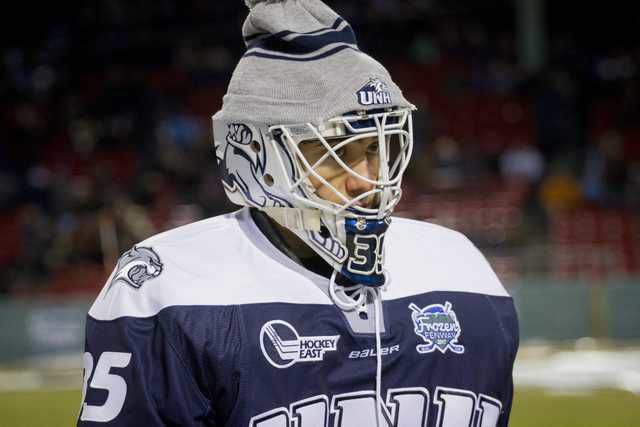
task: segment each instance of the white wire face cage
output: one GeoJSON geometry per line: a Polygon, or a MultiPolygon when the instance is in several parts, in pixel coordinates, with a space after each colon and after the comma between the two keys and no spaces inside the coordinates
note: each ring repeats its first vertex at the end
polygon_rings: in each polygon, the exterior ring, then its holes
{"type": "Polygon", "coordinates": [[[333,215],[371,219],[380,219],[389,217],[402,196],[401,186],[402,178],[410,159],[413,147],[412,111],[411,107],[391,110],[368,112],[360,112],[333,118],[318,126],[309,123],[298,125],[278,125],[269,127],[269,133],[283,144],[294,159],[294,170],[287,168],[279,150],[275,150],[284,176],[288,180],[285,190],[289,193],[287,198],[301,208],[317,209],[333,215]],[[372,138],[377,142],[377,177],[365,176],[359,173],[342,159],[340,153],[350,145],[372,138]],[[338,172],[347,174],[367,184],[368,189],[354,196],[349,195],[332,185],[327,178],[319,173],[318,169],[329,162],[341,168],[338,172]],[[310,141],[318,142],[324,149],[322,155],[311,163],[301,149],[301,145],[310,141]],[[330,201],[320,197],[311,181],[311,177],[334,194],[338,202],[330,201]],[[372,201],[368,206],[363,206],[362,202],[372,201]]]}

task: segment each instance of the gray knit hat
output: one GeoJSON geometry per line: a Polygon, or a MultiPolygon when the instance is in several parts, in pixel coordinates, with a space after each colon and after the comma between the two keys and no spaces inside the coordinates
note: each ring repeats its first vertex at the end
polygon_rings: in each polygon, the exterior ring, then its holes
{"type": "Polygon", "coordinates": [[[214,118],[225,122],[248,121],[255,123],[278,124],[312,123],[317,125],[326,120],[346,113],[370,108],[391,107],[412,107],[384,67],[371,57],[359,50],[355,36],[349,24],[320,0],[244,0],[251,10],[243,25],[243,35],[247,49],[233,73],[227,93],[223,99],[223,107],[214,118]]]}

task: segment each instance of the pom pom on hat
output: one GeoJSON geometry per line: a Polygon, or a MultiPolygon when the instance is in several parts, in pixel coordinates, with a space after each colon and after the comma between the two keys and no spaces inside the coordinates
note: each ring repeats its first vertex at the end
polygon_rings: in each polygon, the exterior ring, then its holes
{"type": "Polygon", "coordinates": [[[261,3],[278,3],[288,1],[286,0],[244,0],[246,6],[250,9],[261,3]]]}

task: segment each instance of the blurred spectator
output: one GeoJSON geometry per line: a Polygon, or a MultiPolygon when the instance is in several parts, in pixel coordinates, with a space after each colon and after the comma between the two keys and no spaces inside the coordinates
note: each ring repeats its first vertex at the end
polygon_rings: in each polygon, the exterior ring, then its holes
{"type": "Polygon", "coordinates": [[[30,277],[36,282],[46,278],[48,269],[48,261],[47,256],[54,236],[50,220],[40,206],[33,204],[29,204],[24,209],[22,215],[22,222],[20,234],[17,264],[22,273],[30,277]]]}
{"type": "Polygon", "coordinates": [[[465,175],[465,161],[461,150],[458,141],[451,137],[447,136],[439,136],[433,143],[432,149],[430,154],[428,154],[432,163],[431,176],[431,181],[434,188],[441,190],[452,189],[460,186],[464,183],[465,175]]]}
{"type": "MultiPolygon", "coordinates": [[[[565,156],[574,154],[579,145],[580,129],[580,121],[576,93],[577,87],[573,77],[564,70],[549,70],[543,77],[536,91],[535,110],[539,144],[546,159],[551,160],[558,155],[565,156]]],[[[567,165],[572,168],[576,165],[567,165]]]]}
{"type": "Polygon", "coordinates": [[[551,172],[545,177],[540,186],[540,198],[541,204],[546,210],[550,214],[563,211],[568,211],[577,208],[582,200],[580,193],[579,183],[567,167],[558,162],[552,168],[551,172]]]}
{"type": "Polygon", "coordinates": [[[628,178],[627,201],[631,207],[635,208],[636,212],[640,212],[640,162],[634,162],[629,165],[628,170],[628,178]]]}
{"type": "Polygon", "coordinates": [[[541,153],[535,146],[525,139],[517,139],[514,143],[508,146],[502,153],[500,157],[500,171],[503,178],[508,180],[513,179],[521,179],[531,183],[535,183],[539,181],[543,174],[545,166],[544,158],[541,153]]]}
{"type": "Polygon", "coordinates": [[[3,171],[0,171],[0,209],[8,207],[17,195],[18,191],[18,183],[17,179],[15,175],[11,173],[3,171]]]}
{"type": "Polygon", "coordinates": [[[184,107],[180,107],[177,111],[170,112],[163,115],[158,124],[156,130],[159,145],[163,148],[168,149],[176,148],[184,151],[190,149],[203,135],[203,127],[198,118],[194,115],[189,113],[184,107]],[[169,147],[170,144],[175,147],[169,147]]]}
{"type": "Polygon", "coordinates": [[[621,135],[616,132],[607,132],[600,137],[595,145],[589,148],[586,158],[582,181],[582,192],[586,200],[611,206],[620,206],[624,204],[626,195],[628,174],[623,149],[623,143],[621,135]]]}

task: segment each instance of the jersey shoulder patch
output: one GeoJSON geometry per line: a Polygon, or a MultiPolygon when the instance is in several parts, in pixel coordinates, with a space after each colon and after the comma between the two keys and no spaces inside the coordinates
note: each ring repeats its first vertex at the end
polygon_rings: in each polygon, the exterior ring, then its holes
{"type": "MultiPolygon", "coordinates": [[[[176,277],[176,271],[190,270],[196,271],[191,267],[203,261],[196,259],[198,253],[210,253],[210,249],[202,246],[208,241],[216,241],[216,234],[227,231],[235,225],[234,213],[207,219],[176,228],[150,237],[138,243],[120,256],[111,274],[89,312],[91,316],[98,320],[110,320],[120,317],[148,317],[154,315],[161,309],[175,301],[176,283],[180,283],[180,277],[176,277]],[[183,265],[186,258],[191,265],[183,265]]],[[[188,294],[188,290],[183,288],[184,293],[188,294]]]]}
{"type": "Polygon", "coordinates": [[[133,248],[127,251],[120,257],[114,270],[113,275],[106,285],[108,290],[116,284],[121,283],[131,286],[135,288],[139,288],[148,280],[158,277],[163,272],[163,264],[156,252],[150,247],[139,245],[135,245],[133,248]]]}
{"type": "Polygon", "coordinates": [[[223,306],[258,303],[283,302],[305,304],[331,304],[330,298],[318,287],[313,276],[292,268],[286,263],[278,262],[256,244],[258,230],[246,226],[248,213],[244,211],[212,218],[177,228],[142,241],[123,254],[89,312],[90,316],[98,320],[111,320],[121,317],[149,317],[170,306],[223,306]]]}

